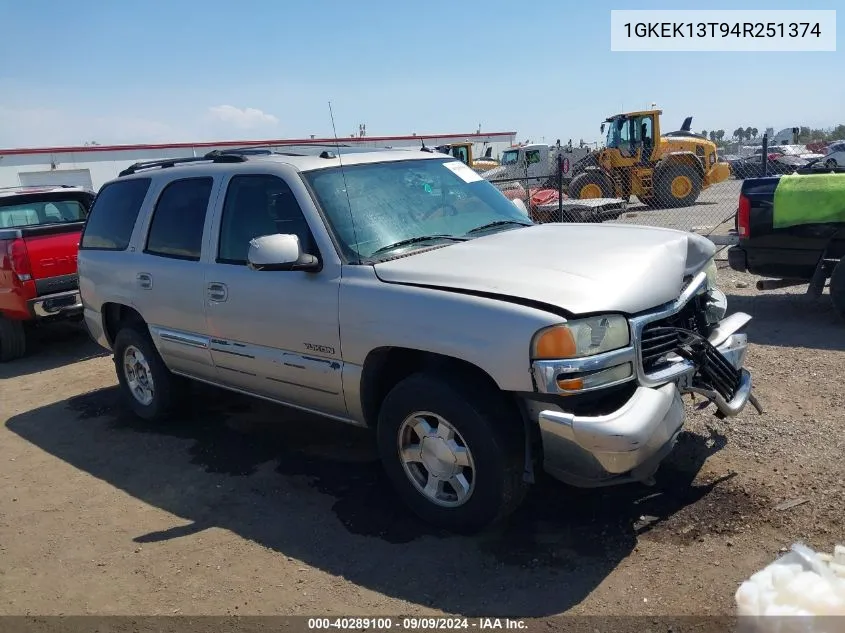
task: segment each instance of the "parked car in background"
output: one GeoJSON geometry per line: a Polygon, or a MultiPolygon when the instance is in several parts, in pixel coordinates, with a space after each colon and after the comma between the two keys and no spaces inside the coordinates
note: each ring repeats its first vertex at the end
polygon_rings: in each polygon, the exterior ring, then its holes
{"type": "Polygon", "coordinates": [[[845,167],[845,141],[839,141],[828,146],[826,154],[818,159],[818,163],[829,169],[832,168],[845,167]]]}
{"type": "Polygon", "coordinates": [[[735,416],[753,399],[750,373],[745,368],[748,314],[726,315],[727,298],[715,285],[715,244],[697,234],[633,225],[535,224],[503,194],[464,163],[444,154],[398,150],[346,152],[339,149],[311,155],[225,155],[137,164],[103,186],[92,209],[79,249],[80,286],[88,331],[101,346],[113,351],[118,380],[128,405],[143,420],[162,420],[186,394],[186,377],[372,429],[384,468],[398,496],[424,520],[455,531],[476,531],[516,509],[540,469],[572,485],[588,487],[637,482],[648,483],[682,431],[685,415],[682,394],[697,394],[713,404],[719,416],[735,416]]]}
{"type": "MultiPolygon", "coordinates": [[[[812,153],[803,145],[775,145],[768,148],[766,175],[773,175],[791,173],[798,169],[806,166],[812,161],[822,157],[822,155],[812,153]]],[[[763,176],[762,159],[763,148],[757,148],[752,156],[736,159],[731,163],[732,173],[738,179],[743,179],[763,176]]]]}
{"type": "Polygon", "coordinates": [[[81,187],[62,186],[58,187],[16,187],[0,189],[0,361],[9,361],[25,354],[26,344],[25,323],[42,323],[65,319],[82,319],[82,306],[78,292],[77,253],[80,236],[90,207],[95,196],[93,191],[81,187]]]}

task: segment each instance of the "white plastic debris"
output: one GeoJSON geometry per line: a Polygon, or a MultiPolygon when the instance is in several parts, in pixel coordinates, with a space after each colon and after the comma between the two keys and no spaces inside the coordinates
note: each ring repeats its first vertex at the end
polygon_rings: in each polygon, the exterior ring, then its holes
{"type": "MultiPolygon", "coordinates": [[[[754,574],[738,588],[735,597],[739,616],[781,616],[785,615],[820,616],[845,615],[845,546],[839,545],[835,547],[833,555],[817,552],[801,544],[794,544],[791,551],[763,569],[754,574]]],[[[780,621],[782,625],[787,626],[786,630],[790,630],[786,622],[780,621]]]]}

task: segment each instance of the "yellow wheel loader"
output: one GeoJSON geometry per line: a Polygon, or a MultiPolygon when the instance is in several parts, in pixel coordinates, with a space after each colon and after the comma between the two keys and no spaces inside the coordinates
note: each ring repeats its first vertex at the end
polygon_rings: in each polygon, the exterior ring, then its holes
{"type": "Polygon", "coordinates": [[[434,147],[435,151],[450,155],[465,163],[470,167],[478,171],[482,171],[493,168],[499,165],[498,161],[492,157],[492,147],[487,147],[483,157],[473,157],[473,143],[468,142],[453,143],[434,147]]]}
{"type": "Polygon", "coordinates": [[[695,203],[703,190],[730,177],[730,165],[718,160],[716,145],[702,136],[691,132],[692,117],[688,117],[679,131],[660,134],[660,110],[648,110],[615,115],[606,119],[600,128],[607,133],[605,146],[584,158],[573,167],[574,176],[568,187],[568,197],[576,199],[605,198],[621,198],[629,201],[634,196],[649,207],[685,207],[695,203]]]}

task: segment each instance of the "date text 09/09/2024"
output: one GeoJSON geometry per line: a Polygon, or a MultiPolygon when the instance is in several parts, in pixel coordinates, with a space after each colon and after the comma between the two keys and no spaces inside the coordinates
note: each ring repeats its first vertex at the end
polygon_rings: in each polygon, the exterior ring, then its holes
{"type": "Polygon", "coordinates": [[[380,617],[357,617],[323,618],[308,618],[307,626],[308,630],[329,630],[333,629],[366,630],[426,631],[441,630],[524,630],[528,627],[523,620],[506,618],[475,618],[453,617],[406,617],[402,618],[380,617]]]}
{"type": "Polygon", "coordinates": [[[635,23],[627,22],[624,26],[628,38],[713,38],[717,37],[752,38],[790,38],[821,37],[821,28],[819,22],[793,22],[789,23],[779,22],[735,22],[639,22],[635,23]]]}

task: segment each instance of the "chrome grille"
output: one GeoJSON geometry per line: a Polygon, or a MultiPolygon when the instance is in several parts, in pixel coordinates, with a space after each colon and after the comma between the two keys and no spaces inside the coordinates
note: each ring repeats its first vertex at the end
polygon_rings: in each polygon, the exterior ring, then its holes
{"type": "Polygon", "coordinates": [[[643,328],[640,338],[640,345],[643,373],[649,374],[661,369],[668,364],[665,357],[676,350],[681,344],[685,334],[678,329],[706,336],[707,330],[705,315],[705,305],[706,297],[697,294],[675,314],[649,323],[643,328]]]}

